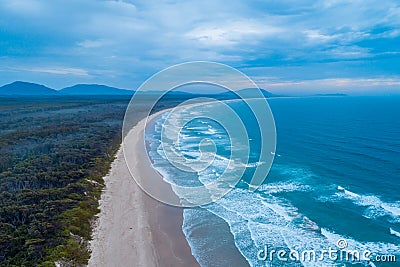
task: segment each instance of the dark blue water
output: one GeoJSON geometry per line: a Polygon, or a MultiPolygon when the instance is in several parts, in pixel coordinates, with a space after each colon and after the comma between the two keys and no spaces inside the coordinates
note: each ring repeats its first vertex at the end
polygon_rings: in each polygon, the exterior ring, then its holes
{"type": "MultiPolygon", "coordinates": [[[[277,148],[273,165],[268,177],[256,192],[249,191],[246,186],[256,166],[263,163],[258,157],[260,142],[260,131],[243,103],[235,102],[228,103],[245,122],[249,135],[251,154],[248,162],[242,162],[247,168],[242,179],[231,192],[217,202],[194,209],[185,209],[183,229],[194,255],[202,266],[213,266],[213,261],[204,249],[205,244],[219,249],[216,240],[224,238],[211,227],[207,227],[207,213],[221,218],[228,224],[235,241],[235,245],[251,266],[292,266],[296,264],[306,266],[341,266],[351,263],[347,260],[326,259],[318,261],[285,262],[275,258],[262,260],[256,256],[264,246],[302,252],[307,249],[317,251],[326,250],[331,247],[338,249],[338,240],[344,239],[346,246],[343,250],[372,251],[372,261],[378,255],[396,255],[400,261],[400,197],[399,193],[400,171],[400,97],[316,97],[312,98],[278,98],[268,100],[275,119],[277,134],[277,148]],[[202,226],[201,238],[194,234],[202,226]]],[[[160,118],[154,129],[145,136],[151,143],[150,155],[155,167],[170,183],[206,183],[218,177],[226,167],[231,152],[226,132],[220,124],[204,119],[193,120],[181,133],[180,148],[190,157],[197,158],[199,140],[207,137],[216,144],[218,157],[210,167],[189,177],[168,164],[160,148],[160,129],[164,118],[160,118]]],[[[361,266],[396,266],[396,263],[381,263],[362,260],[351,262],[361,266]]],[[[236,266],[228,260],[230,255],[220,254],[226,259],[226,266],[236,266]]]]}

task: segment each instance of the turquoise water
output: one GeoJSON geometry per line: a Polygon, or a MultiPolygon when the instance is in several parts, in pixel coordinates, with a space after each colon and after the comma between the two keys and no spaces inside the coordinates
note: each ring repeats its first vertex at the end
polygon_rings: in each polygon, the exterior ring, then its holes
{"type": "MultiPolygon", "coordinates": [[[[316,97],[312,98],[278,98],[268,100],[275,119],[277,134],[277,147],[273,166],[264,183],[254,192],[248,190],[248,183],[254,169],[259,165],[260,131],[243,103],[239,101],[229,103],[245,123],[249,135],[250,147],[250,160],[244,163],[247,169],[243,177],[233,190],[214,203],[197,208],[184,209],[183,230],[197,260],[203,266],[243,266],[230,261],[229,252],[222,247],[225,233],[216,229],[213,217],[217,216],[227,223],[237,248],[251,266],[397,266],[398,262],[383,263],[375,261],[338,259],[326,258],[314,261],[284,261],[276,257],[264,259],[259,254],[266,246],[271,249],[290,251],[314,250],[317,254],[330,248],[339,249],[337,242],[343,239],[346,245],[342,250],[371,251],[370,259],[375,260],[375,256],[395,255],[400,261],[400,197],[399,193],[400,171],[400,97],[316,97]]],[[[183,128],[178,148],[189,157],[195,158],[199,156],[199,141],[207,137],[215,143],[217,156],[210,166],[201,172],[189,174],[178,170],[167,161],[160,145],[162,125],[168,113],[158,118],[146,133],[146,139],[149,143],[149,154],[156,169],[171,183],[189,186],[196,186],[207,183],[221,175],[228,164],[230,153],[230,140],[222,124],[201,117],[192,121],[183,128]]]]}

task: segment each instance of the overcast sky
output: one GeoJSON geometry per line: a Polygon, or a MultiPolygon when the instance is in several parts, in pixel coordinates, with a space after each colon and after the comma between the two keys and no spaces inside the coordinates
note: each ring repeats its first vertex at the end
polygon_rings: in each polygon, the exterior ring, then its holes
{"type": "Polygon", "coordinates": [[[78,83],[99,83],[129,89],[134,89],[156,72],[170,65],[195,60],[207,60],[225,63],[242,71],[263,87],[274,93],[328,93],[341,92],[357,94],[364,93],[389,93],[400,92],[400,2],[396,0],[339,0],[225,1],[212,0],[208,1],[189,0],[181,1],[154,1],[52,0],[0,0],[0,84],[21,80],[40,83],[57,89],[78,83]]]}

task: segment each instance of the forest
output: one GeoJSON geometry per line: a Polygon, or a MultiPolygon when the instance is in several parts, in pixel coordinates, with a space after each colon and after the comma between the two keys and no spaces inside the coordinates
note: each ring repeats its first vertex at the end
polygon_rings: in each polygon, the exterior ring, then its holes
{"type": "Polygon", "coordinates": [[[86,264],[90,254],[87,246],[91,236],[91,226],[98,211],[98,201],[104,184],[102,178],[107,172],[121,141],[121,126],[125,110],[129,101],[129,97],[79,97],[60,97],[20,98],[0,98],[0,240],[0,266],[54,266],[54,262],[61,261],[73,267],[86,264]]]}
{"type": "MultiPolygon", "coordinates": [[[[98,212],[98,202],[104,185],[103,178],[107,173],[121,142],[121,129],[126,108],[130,98],[126,96],[106,97],[102,96],[80,97],[65,97],[7,98],[0,98],[0,256],[0,266],[54,266],[56,262],[61,262],[66,266],[79,266],[87,264],[90,254],[88,242],[91,238],[92,225],[98,212]]],[[[169,101],[158,106],[162,108],[173,105],[177,101],[169,101]]],[[[144,116],[139,111],[137,120],[144,116]]]]}

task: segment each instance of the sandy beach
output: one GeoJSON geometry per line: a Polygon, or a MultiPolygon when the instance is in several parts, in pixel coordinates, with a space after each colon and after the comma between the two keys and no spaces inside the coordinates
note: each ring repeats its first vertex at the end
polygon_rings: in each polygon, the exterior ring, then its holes
{"type": "Polygon", "coordinates": [[[181,228],[183,219],[182,214],[182,209],[166,205],[153,199],[143,192],[132,178],[131,174],[138,179],[146,179],[151,177],[151,181],[161,188],[166,186],[161,177],[150,165],[146,153],[143,140],[145,120],[142,120],[130,131],[124,141],[129,143],[129,151],[125,151],[121,148],[118,152],[108,175],[104,178],[106,185],[100,201],[100,213],[93,234],[91,245],[92,254],[88,266],[143,266],[147,267],[158,266],[199,266],[192,254],[181,228]],[[135,168],[131,168],[130,173],[124,158],[124,153],[135,153],[135,168]]]}

